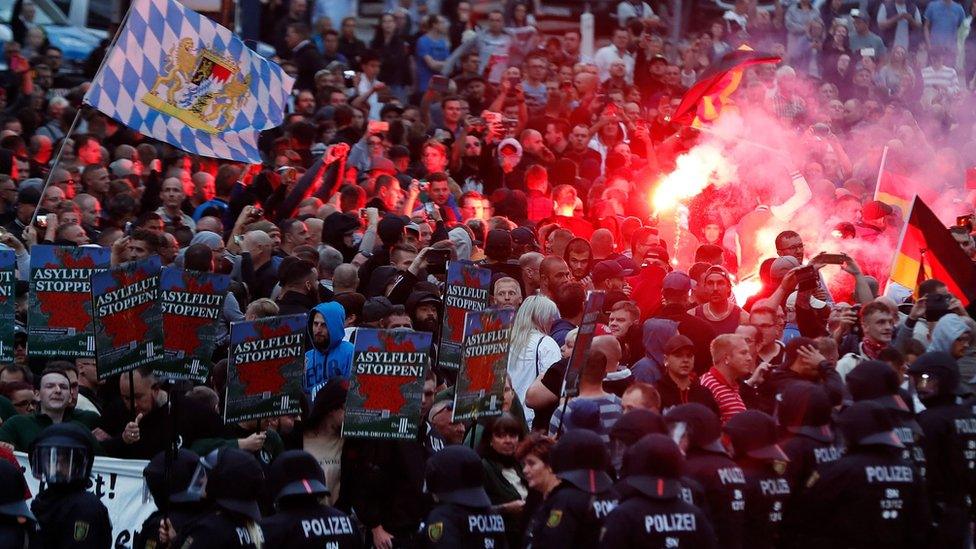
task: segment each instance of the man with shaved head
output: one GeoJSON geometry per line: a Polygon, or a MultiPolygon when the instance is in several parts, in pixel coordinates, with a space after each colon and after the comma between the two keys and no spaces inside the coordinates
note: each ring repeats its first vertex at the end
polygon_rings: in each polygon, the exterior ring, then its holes
{"type": "Polygon", "coordinates": [[[540,290],[542,294],[551,299],[555,299],[555,292],[558,287],[569,282],[571,277],[568,265],[561,257],[549,256],[544,258],[539,266],[540,290]]]}
{"type": "MultiPolygon", "coordinates": [[[[185,198],[182,182],[179,178],[174,177],[170,177],[163,180],[160,190],[159,197],[161,205],[155,212],[160,215],[167,226],[173,226],[179,224],[188,227],[192,230],[196,230],[196,225],[190,216],[182,212],[181,206],[185,198]]],[[[222,234],[218,230],[216,234],[222,234]]]]}
{"type": "Polygon", "coordinates": [[[519,264],[521,272],[521,276],[526,296],[534,295],[540,289],[540,272],[541,264],[544,258],[543,254],[536,252],[529,252],[522,255],[519,259],[519,264]]]}
{"type": "Polygon", "coordinates": [[[615,245],[613,233],[607,229],[601,228],[593,232],[590,240],[592,257],[594,263],[606,259],[615,260],[621,255],[615,252],[615,245]]]}
{"type": "MultiPolygon", "coordinates": [[[[576,409],[589,408],[597,408],[599,415],[599,429],[594,429],[608,445],[610,440],[609,433],[613,426],[623,413],[621,397],[606,391],[604,386],[607,375],[618,370],[621,348],[614,336],[598,336],[593,339],[588,357],[579,375],[579,394],[569,404],[566,411],[572,418],[576,409]]],[[[555,411],[550,422],[550,434],[558,433],[564,407],[560,406],[555,411]]]]}
{"type": "Polygon", "coordinates": [[[253,230],[246,233],[241,244],[242,253],[246,253],[250,255],[253,267],[253,279],[247,282],[250,289],[252,299],[265,298],[270,298],[272,292],[278,281],[277,270],[272,260],[273,242],[266,232],[259,230],[253,230]]]}
{"type": "Polygon", "coordinates": [[[61,189],[64,194],[65,199],[69,200],[73,200],[78,193],[78,182],[74,180],[69,172],[62,168],[56,168],[52,170],[51,179],[51,184],[61,189]]]}

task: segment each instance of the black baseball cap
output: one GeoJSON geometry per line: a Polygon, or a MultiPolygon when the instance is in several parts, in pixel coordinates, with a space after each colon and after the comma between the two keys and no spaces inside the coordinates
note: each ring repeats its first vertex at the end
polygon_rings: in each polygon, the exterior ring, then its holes
{"type": "Polygon", "coordinates": [[[271,465],[269,476],[270,491],[274,496],[276,501],[289,496],[327,495],[331,493],[326,485],[326,481],[324,471],[315,458],[308,452],[301,450],[288,450],[279,455],[271,465]]]}
{"type": "Polygon", "coordinates": [[[778,437],[776,424],[774,419],[766,413],[756,410],[746,410],[735,415],[724,425],[723,429],[730,439],[737,458],[746,456],[756,459],[768,461],[789,461],[789,459],[776,442],[778,437]]]}
{"type": "Polygon", "coordinates": [[[610,457],[602,437],[596,433],[587,429],[574,429],[563,434],[551,450],[551,463],[553,471],[557,477],[571,484],[582,491],[594,494],[605,492],[612,487],[612,481],[606,471],[610,464],[610,457]]]}
{"type": "Polygon", "coordinates": [[[664,347],[664,351],[665,355],[671,355],[682,349],[689,348],[694,352],[694,344],[689,338],[681,334],[676,334],[667,341],[664,347]]]}
{"type": "Polygon", "coordinates": [[[451,445],[431,455],[427,463],[425,475],[427,490],[432,493],[441,501],[476,508],[487,508],[492,505],[484,488],[484,469],[480,458],[471,448],[459,445],[451,445]]]}
{"type": "Polygon", "coordinates": [[[681,475],[684,460],[678,445],[665,435],[655,433],[644,436],[624,453],[622,472],[623,482],[648,497],[655,499],[674,499],[680,494],[681,486],[679,479],[681,475]]]}

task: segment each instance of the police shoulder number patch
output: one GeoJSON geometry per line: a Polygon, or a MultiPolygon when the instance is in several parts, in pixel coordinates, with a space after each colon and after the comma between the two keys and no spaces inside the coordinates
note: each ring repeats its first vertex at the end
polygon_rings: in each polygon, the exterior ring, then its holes
{"type": "Polygon", "coordinates": [[[558,526],[561,522],[563,514],[563,510],[552,510],[549,515],[546,522],[547,527],[554,528],[558,526]]]}
{"type": "Polygon", "coordinates": [[[88,522],[81,520],[79,520],[74,523],[73,536],[74,541],[79,542],[83,541],[86,539],[90,529],[90,526],[88,522]]]}
{"type": "Polygon", "coordinates": [[[428,536],[431,541],[436,542],[440,540],[444,533],[443,522],[436,522],[428,526],[427,531],[428,536]]]}

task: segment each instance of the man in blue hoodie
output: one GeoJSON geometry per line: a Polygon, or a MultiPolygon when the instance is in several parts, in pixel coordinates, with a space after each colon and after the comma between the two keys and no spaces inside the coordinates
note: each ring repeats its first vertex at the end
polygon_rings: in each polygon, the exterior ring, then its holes
{"type": "Polygon", "coordinates": [[[305,388],[310,401],[314,400],[317,391],[333,378],[347,378],[350,374],[354,347],[352,343],[343,340],[345,313],[343,306],[337,302],[327,302],[316,305],[309,316],[308,330],[312,348],[305,354],[305,388]]]}

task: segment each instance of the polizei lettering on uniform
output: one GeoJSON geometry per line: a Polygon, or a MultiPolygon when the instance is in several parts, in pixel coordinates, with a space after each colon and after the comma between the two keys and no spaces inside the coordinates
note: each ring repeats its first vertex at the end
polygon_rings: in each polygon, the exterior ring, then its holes
{"type": "Polygon", "coordinates": [[[976,418],[960,418],[954,420],[954,425],[957,433],[968,434],[976,434],[976,418]]]}
{"type": "Polygon", "coordinates": [[[905,466],[871,466],[865,468],[866,478],[869,483],[888,483],[892,482],[901,483],[909,483],[913,482],[913,471],[911,467],[905,466]]]}
{"type": "Polygon", "coordinates": [[[168,314],[213,319],[219,318],[222,312],[221,302],[225,296],[212,294],[194,293],[169,290],[162,292],[162,300],[161,309],[163,314],[168,314]]]}
{"type": "Polygon", "coordinates": [[[498,515],[468,515],[468,522],[469,532],[474,533],[504,533],[505,527],[502,517],[498,515]]]}
{"type": "Polygon", "coordinates": [[[352,535],[355,533],[350,519],[347,517],[335,516],[337,517],[326,517],[308,520],[302,520],[301,525],[305,538],[326,536],[345,535],[352,535]]]}
{"type": "Polygon", "coordinates": [[[91,291],[90,278],[92,274],[103,272],[105,269],[35,269],[32,274],[32,280],[36,292],[55,292],[78,293],[91,291]]]}
{"type": "Polygon", "coordinates": [[[278,337],[243,342],[238,345],[235,352],[235,363],[247,363],[260,362],[282,358],[303,356],[303,340],[304,334],[290,334],[278,337]]]}
{"type": "Polygon", "coordinates": [[[120,312],[157,299],[158,295],[158,280],[153,277],[150,277],[106,293],[96,297],[97,314],[103,317],[120,312]]]}
{"type": "Polygon", "coordinates": [[[697,531],[696,518],[694,514],[690,513],[673,513],[669,514],[662,514],[646,515],[644,520],[645,528],[648,533],[655,532],[692,532],[697,531]]]}
{"type": "Polygon", "coordinates": [[[789,484],[786,479],[778,478],[780,479],[770,479],[760,480],[760,488],[763,495],[768,496],[790,495],[790,489],[789,484]]]}
{"type": "Polygon", "coordinates": [[[738,467],[726,467],[717,469],[717,473],[720,481],[723,484],[745,484],[745,478],[742,469],[738,467]]]}
{"type": "Polygon", "coordinates": [[[469,310],[478,310],[483,308],[488,294],[487,290],[478,288],[472,288],[456,284],[448,284],[445,299],[445,306],[453,307],[457,307],[469,310]]]}

